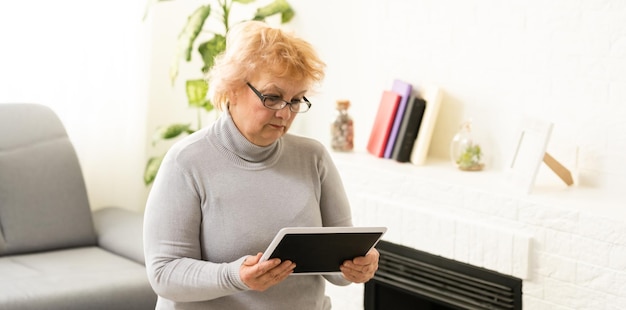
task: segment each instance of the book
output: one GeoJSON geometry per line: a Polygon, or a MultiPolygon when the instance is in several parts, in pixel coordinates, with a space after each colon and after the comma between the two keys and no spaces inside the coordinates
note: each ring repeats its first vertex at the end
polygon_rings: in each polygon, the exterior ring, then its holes
{"type": "Polygon", "coordinates": [[[373,155],[383,158],[388,138],[392,128],[395,117],[401,98],[401,97],[398,93],[388,90],[384,90],[380,102],[374,123],[371,132],[367,146],[367,151],[373,155]]]}
{"type": "Polygon", "coordinates": [[[410,162],[416,165],[424,165],[433,133],[435,124],[440,110],[442,93],[439,88],[435,86],[427,86],[420,90],[421,96],[426,102],[426,106],[418,132],[417,137],[412,150],[410,162]]]}
{"type": "Polygon", "coordinates": [[[393,149],[397,141],[398,136],[398,132],[400,128],[406,108],[408,102],[412,92],[412,85],[404,81],[398,79],[394,79],[391,91],[398,93],[401,97],[401,100],[397,109],[394,119],[393,124],[387,143],[385,147],[384,158],[392,158],[393,149]]]}
{"type": "Polygon", "coordinates": [[[406,109],[398,135],[392,156],[393,159],[399,162],[409,162],[412,150],[418,134],[418,132],[426,106],[426,101],[413,94],[408,101],[406,109]]]}

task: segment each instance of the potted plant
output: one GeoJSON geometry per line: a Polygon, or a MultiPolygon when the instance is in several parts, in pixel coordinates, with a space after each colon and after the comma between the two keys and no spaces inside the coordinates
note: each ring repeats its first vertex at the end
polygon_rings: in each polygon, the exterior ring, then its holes
{"type": "Polygon", "coordinates": [[[484,165],[481,161],[482,152],[480,146],[476,144],[471,144],[466,146],[464,151],[461,154],[456,160],[456,163],[459,169],[467,171],[478,171],[483,169],[484,165]]]}
{"type": "MultiPolygon", "coordinates": [[[[199,7],[189,16],[186,23],[178,36],[176,47],[176,57],[170,68],[170,79],[172,84],[176,81],[181,60],[191,61],[194,48],[202,59],[202,66],[199,72],[199,77],[186,80],[185,89],[189,107],[197,109],[198,123],[194,129],[190,123],[176,123],[159,127],[153,136],[152,141],[153,146],[160,141],[173,139],[185,134],[193,133],[201,128],[201,115],[212,111],[214,106],[207,97],[208,85],[201,75],[207,72],[213,66],[214,58],[226,48],[226,37],[231,25],[230,15],[234,5],[248,5],[255,2],[255,0],[217,0],[199,7]],[[221,23],[221,29],[206,29],[205,22],[209,17],[216,17],[221,23]],[[203,42],[195,43],[200,34],[205,32],[210,34],[210,38],[203,42]]],[[[271,3],[262,7],[258,7],[255,14],[250,20],[265,21],[269,16],[280,15],[282,23],[287,23],[292,19],[295,13],[286,0],[275,0],[271,3]]],[[[144,184],[149,185],[154,181],[164,155],[153,156],[148,159],[144,172],[144,184]]],[[[169,0],[151,0],[148,4],[148,9],[155,3],[169,0]]]]}

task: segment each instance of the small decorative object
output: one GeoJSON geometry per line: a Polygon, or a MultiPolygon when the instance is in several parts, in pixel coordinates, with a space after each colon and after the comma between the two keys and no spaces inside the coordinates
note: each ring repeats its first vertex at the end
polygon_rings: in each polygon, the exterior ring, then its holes
{"type": "Polygon", "coordinates": [[[484,168],[484,164],[481,160],[483,154],[480,145],[475,141],[471,131],[471,121],[466,121],[461,126],[461,128],[452,140],[450,148],[450,154],[453,162],[460,170],[467,171],[479,171],[484,168]]]}
{"type": "Polygon", "coordinates": [[[353,120],[348,111],[350,104],[350,100],[337,100],[336,103],[337,114],[335,119],[331,126],[331,146],[333,150],[343,152],[352,151],[354,146],[354,131],[353,120]]]}
{"type": "Polygon", "coordinates": [[[522,188],[526,194],[531,194],[541,163],[544,163],[568,186],[574,185],[574,181],[570,171],[553,157],[546,151],[553,127],[553,123],[546,120],[526,116],[522,118],[520,125],[520,134],[508,170],[509,177],[513,184],[522,188]]]}

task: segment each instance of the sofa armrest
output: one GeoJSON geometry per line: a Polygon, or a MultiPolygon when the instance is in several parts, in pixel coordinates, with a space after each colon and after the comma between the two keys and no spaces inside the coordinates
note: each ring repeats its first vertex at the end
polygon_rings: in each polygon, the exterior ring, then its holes
{"type": "Polygon", "coordinates": [[[143,214],[138,212],[133,211],[117,207],[107,207],[94,211],[94,223],[99,246],[111,252],[125,257],[145,265],[145,261],[143,249],[143,214]]]}

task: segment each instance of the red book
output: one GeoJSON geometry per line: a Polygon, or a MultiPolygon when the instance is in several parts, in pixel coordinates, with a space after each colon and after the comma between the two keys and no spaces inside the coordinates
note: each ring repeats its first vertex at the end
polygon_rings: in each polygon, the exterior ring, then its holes
{"type": "Polygon", "coordinates": [[[369,139],[367,147],[368,152],[378,157],[384,157],[387,141],[394,123],[396,113],[402,96],[395,92],[389,90],[385,90],[382,95],[376,116],[369,139]]]}

